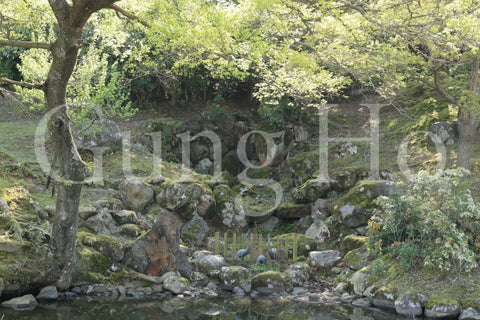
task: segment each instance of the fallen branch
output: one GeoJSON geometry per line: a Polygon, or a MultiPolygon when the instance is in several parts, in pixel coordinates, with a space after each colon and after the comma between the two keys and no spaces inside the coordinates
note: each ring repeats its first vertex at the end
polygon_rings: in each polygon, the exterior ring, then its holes
{"type": "Polygon", "coordinates": [[[159,280],[162,279],[159,277],[146,275],[135,271],[130,271],[130,275],[131,275],[133,279],[140,279],[149,282],[157,284],[161,284],[163,283],[159,280]]]}

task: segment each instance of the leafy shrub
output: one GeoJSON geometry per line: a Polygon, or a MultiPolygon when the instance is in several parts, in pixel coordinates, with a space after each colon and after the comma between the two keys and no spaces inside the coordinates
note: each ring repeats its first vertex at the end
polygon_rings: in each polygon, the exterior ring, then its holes
{"type": "Polygon", "coordinates": [[[389,197],[379,197],[376,201],[379,208],[375,210],[370,223],[370,231],[372,235],[370,242],[370,248],[378,255],[388,253],[399,260],[405,269],[423,265],[446,271],[470,271],[478,266],[474,252],[474,230],[471,226],[477,225],[480,220],[480,210],[474,201],[468,188],[468,171],[464,169],[446,170],[440,175],[430,175],[426,172],[422,172],[415,177],[413,181],[397,188],[396,193],[389,197]]]}
{"type": "Polygon", "coordinates": [[[207,120],[214,123],[218,123],[223,121],[226,119],[230,116],[230,112],[228,110],[221,106],[216,105],[208,112],[207,116],[207,120]]]}

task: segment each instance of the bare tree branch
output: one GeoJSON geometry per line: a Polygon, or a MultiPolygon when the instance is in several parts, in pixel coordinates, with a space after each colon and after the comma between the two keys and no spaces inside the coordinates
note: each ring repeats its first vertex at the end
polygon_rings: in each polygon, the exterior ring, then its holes
{"type": "Polygon", "coordinates": [[[25,41],[5,40],[0,40],[0,45],[7,46],[17,47],[26,48],[37,48],[42,49],[51,50],[52,45],[48,43],[37,42],[25,41]]]}
{"type": "Polygon", "coordinates": [[[118,16],[123,16],[130,20],[135,21],[137,21],[144,26],[148,28],[150,28],[150,25],[146,22],[141,19],[137,16],[127,11],[120,7],[115,4],[113,4],[109,6],[109,8],[115,10],[118,16]]]}
{"type": "Polygon", "coordinates": [[[33,83],[21,82],[5,78],[0,78],[0,83],[10,84],[13,85],[17,85],[26,88],[31,89],[35,89],[44,90],[44,85],[39,83],[33,83]]]}

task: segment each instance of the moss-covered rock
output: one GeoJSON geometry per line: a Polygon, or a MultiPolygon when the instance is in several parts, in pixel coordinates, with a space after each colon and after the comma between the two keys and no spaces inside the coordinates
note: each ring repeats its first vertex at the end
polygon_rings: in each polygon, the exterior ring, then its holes
{"type": "Polygon", "coordinates": [[[334,181],[333,185],[333,189],[338,192],[343,192],[350,189],[351,188],[356,184],[359,178],[359,175],[356,170],[352,169],[345,169],[345,170],[333,173],[331,176],[332,180],[334,181]]]}
{"type": "Polygon", "coordinates": [[[234,204],[234,193],[230,187],[224,184],[216,186],[213,190],[213,195],[215,199],[215,209],[211,215],[210,213],[207,217],[216,225],[224,228],[237,229],[242,229],[246,224],[245,212],[237,210],[234,204]]]}
{"type": "Polygon", "coordinates": [[[124,260],[124,264],[141,273],[147,273],[151,275],[161,275],[169,271],[177,270],[178,256],[182,252],[179,248],[180,236],[179,232],[180,226],[179,218],[174,214],[165,210],[157,218],[151,229],[139,237],[126,248],[124,260]]]}
{"type": "Polygon", "coordinates": [[[328,217],[324,222],[328,229],[330,233],[330,238],[332,241],[336,241],[340,242],[340,239],[343,239],[344,236],[350,235],[355,233],[354,229],[352,229],[344,225],[337,214],[332,216],[328,217]]]}
{"type": "Polygon", "coordinates": [[[369,285],[368,282],[368,272],[369,272],[367,268],[364,268],[354,273],[350,279],[350,283],[351,287],[352,288],[354,293],[358,295],[362,295],[365,291],[369,285]]]}
{"type": "Polygon", "coordinates": [[[130,238],[137,238],[141,233],[141,231],[138,225],[129,223],[130,224],[125,224],[120,226],[120,230],[119,231],[120,235],[130,238]]]}
{"type": "Polygon", "coordinates": [[[247,174],[248,177],[252,179],[273,179],[275,174],[275,169],[271,167],[266,166],[261,168],[255,169],[248,169],[247,174]]]}
{"type": "Polygon", "coordinates": [[[209,230],[208,224],[198,215],[193,215],[195,216],[182,226],[181,231],[180,230],[182,240],[189,243],[193,243],[199,245],[203,242],[209,230]]]}
{"type": "Polygon", "coordinates": [[[205,215],[210,209],[213,204],[213,197],[212,190],[204,182],[183,183],[173,180],[167,180],[161,185],[156,198],[157,203],[163,207],[176,212],[181,217],[185,220],[191,219],[196,212],[197,214],[197,208],[200,208],[201,214],[205,215]]]}
{"type": "Polygon", "coordinates": [[[293,189],[292,194],[294,201],[298,203],[310,203],[315,201],[320,198],[325,198],[332,189],[332,185],[331,181],[320,180],[316,179],[310,179],[304,183],[300,186],[293,189]]]}
{"type": "Polygon", "coordinates": [[[288,278],[289,278],[293,286],[303,286],[306,281],[311,278],[311,271],[309,265],[306,263],[297,263],[289,266],[287,270],[285,270],[284,275],[288,278]]]}
{"type": "Polygon", "coordinates": [[[296,219],[304,217],[310,214],[311,212],[311,206],[309,205],[301,204],[283,203],[278,206],[275,210],[274,215],[281,219],[296,219]]]}
{"type": "Polygon", "coordinates": [[[300,153],[292,157],[288,160],[288,164],[294,174],[294,181],[296,186],[300,186],[308,180],[312,178],[314,173],[318,170],[319,166],[319,153],[317,149],[316,151],[300,153]]]}
{"type": "Polygon", "coordinates": [[[363,247],[352,250],[347,253],[344,258],[345,260],[345,265],[349,267],[350,269],[355,270],[359,270],[367,266],[368,265],[369,253],[365,245],[363,247]]]}
{"type": "Polygon", "coordinates": [[[425,312],[425,316],[430,319],[454,319],[458,317],[462,311],[461,305],[457,302],[452,301],[452,303],[443,303],[435,304],[430,307],[426,307],[425,312]]]}
{"type": "Polygon", "coordinates": [[[73,278],[77,280],[90,281],[94,281],[99,278],[105,278],[108,273],[112,265],[112,263],[109,258],[108,258],[98,251],[90,247],[84,247],[78,251],[79,262],[78,267],[78,271],[73,278]]]}
{"type": "Polygon", "coordinates": [[[140,179],[136,178],[130,178],[123,181],[122,182],[119,187],[122,201],[126,208],[131,210],[140,211],[144,209],[147,204],[153,201],[154,192],[150,187],[143,183],[140,179]]]}
{"type": "Polygon", "coordinates": [[[26,242],[21,241],[17,243],[17,248],[14,250],[10,250],[6,251],[0,248],[0,274],[3,281],[4,289],[4,293],[34,289],[38,288],[39,285],[46,285],[48,281],[48,276],[45,271],[46,267],[47,248],[43,245],[40,249],[36,249],[26,242]]]}
{"type": "Polygon", "coordinates": [[[393,183],[389,181],[365,181],[360,181],[341,199],[339,208],[344,205],[349,204],[354,206],[358,206],[362,207],[365,211],[370,212],[374,209],[375,206],[373,202],[377,197],[381,195],[386,196],[390,195],[393,191],[394,187],[393,183]]]}
{"type": "Polygon", "coordinates": [[[93,248],[98,251],[113,262],[118,262],[122,261],[124,254],[124,246],[122,242],[114,237],[110,236],[100,235],[95,235],[82,231],[77,234],[77,238],[79,242],[86,246],[93,248]]]}
{"type": "Polygon", "coordinates": [[[235,287],[243,283],[248,279],[249,275],[248,269],[241,266],[233,266],[229,267],[222,267],[220,270],[219,277],[221,282],[220,285],[224,290],[231,290],[235,287]]]}
{"type": "Polygon", "coordinates": [[[251,283],[252,289],[256,290],[264,294],[270,294],[275,292],[280,293],[284,291],[288,288],[287,279],[282,273],[272,271],[269,271],[258,274],[252,278],[251,283]]]}
{"type": "Polygon", "coordinates": [[[376,307],[388,309],[394,309],[394,303],[396,299],[394,293],[389,289],[385,287],[382,287],[376,291],[372,299],[372,305],[376,307]]]}
{"type": "Polygon", "coordinates": [[[138,221],[137,215],[135,211],[127,210],[122,210],[118,211],[115,211],[111,212],[111,214],[115,222],[120,225],[130,223],[134,224],[138,221]]]}
{"type": "Polygon", "coordinates": [[[341,243],[340,247],[340,251],[344,254],[355,249],[368,245],[369,239],[368,237],[355,235],[349,235],[345,237],[344,237],[341,243]]]}

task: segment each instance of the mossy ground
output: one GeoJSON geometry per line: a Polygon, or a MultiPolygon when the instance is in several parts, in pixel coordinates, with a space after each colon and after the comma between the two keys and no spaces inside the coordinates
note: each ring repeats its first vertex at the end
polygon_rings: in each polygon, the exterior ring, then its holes
{"type": "Polygon", "coordinates": [[[379,288],[384,287],[387,291],[397,295],[408,292],[415,295],[421,294],[430,298],[425,308],[429,308],[437,304],[456,304],[460,305],[464,308],[473,307],[478,309],[480,305],[477,300],[480,298],[480,283],[478,280],[480,276],[480,270],[475,270],[469,273],[461,272],[441,272],[427,267],[416,269],[404,270],[398,262],[392,260],[387,255],[378,259],[368,266],[368,284],[379,288]]]}

